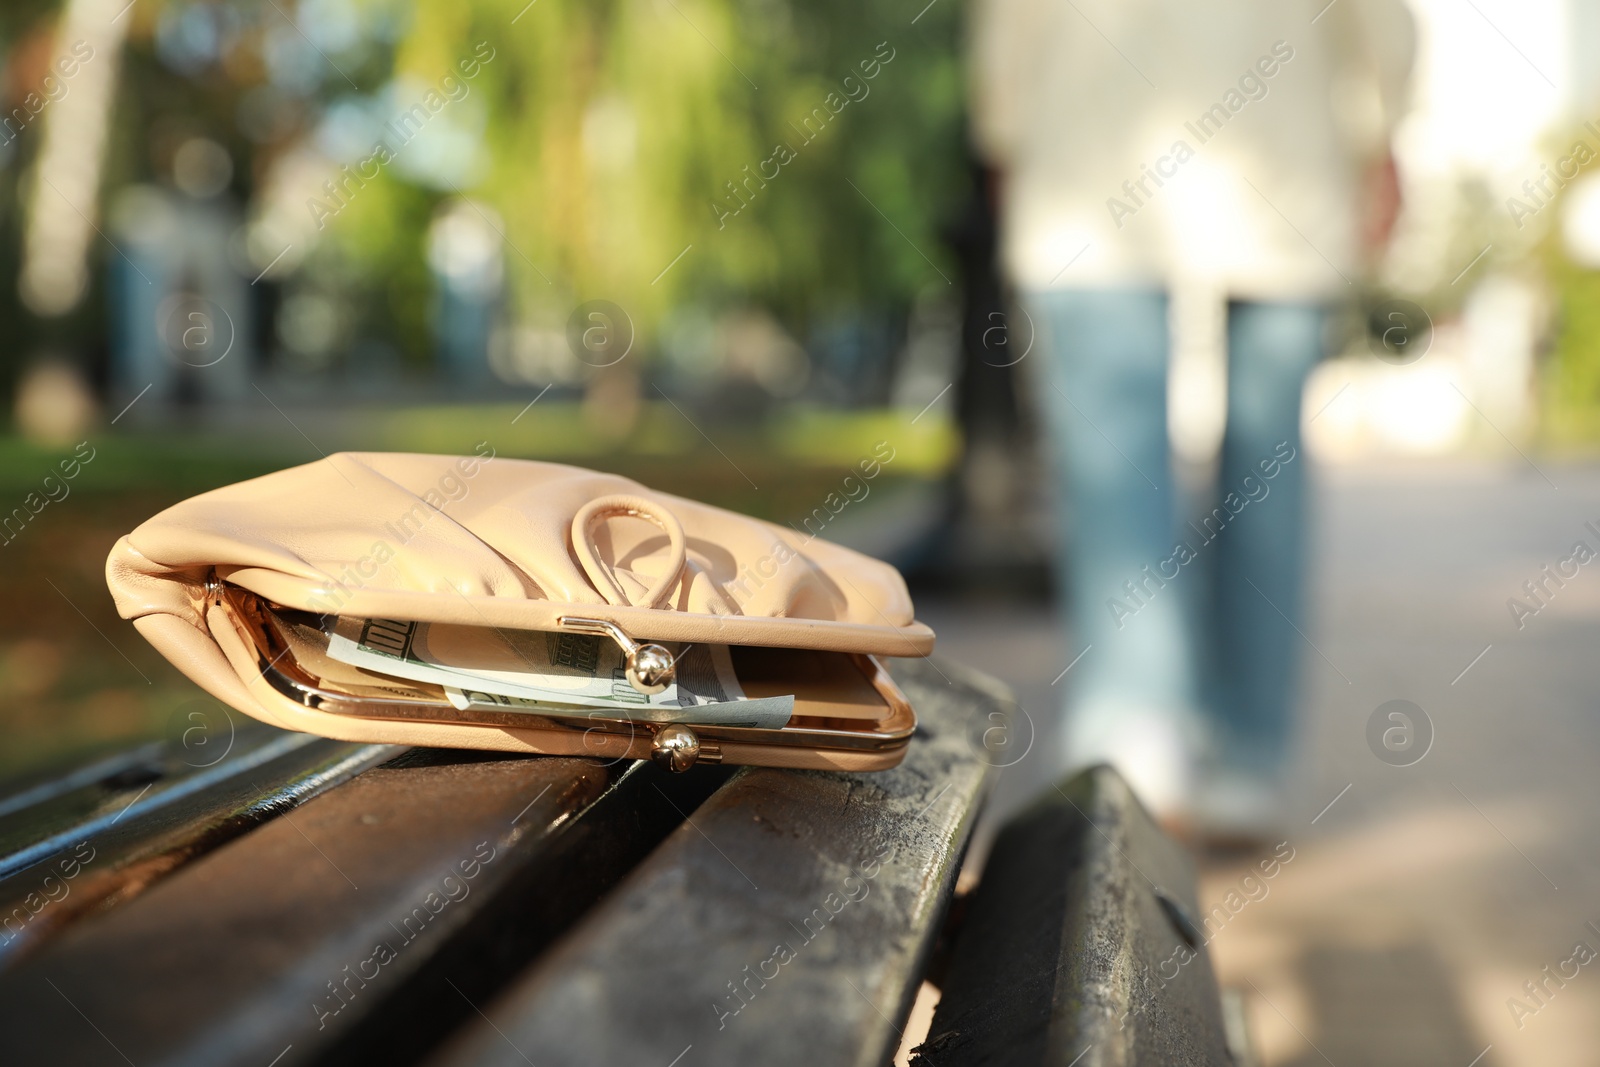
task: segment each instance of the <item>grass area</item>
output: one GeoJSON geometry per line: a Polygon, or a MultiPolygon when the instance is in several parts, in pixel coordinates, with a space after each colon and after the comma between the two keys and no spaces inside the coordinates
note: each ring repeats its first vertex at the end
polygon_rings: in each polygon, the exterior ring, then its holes
{"type": "MultiPolygon", "coordinates": [[[[104,584],[104,559],[117,538],[160,510],[195,493],[317,458],[314,445],[285,426],[283,434],[216,433],[90,434],[94,457],[24,528],[12,540],[0,542],[0,593],[11,608],[0,620],[0,796],[7,780],[43,767],[70,764],[109,745],[157,736],[174,727],[174,711],[203,695],[117,616],[104,584]]],[[[343,413],[335,420],[295,417],[310,438],[327,448],[470,452],[477,441],[489,439],[500,455],[557,460],[622,474],[652,487],[781,522],[798,520],[820,504],[881,440],[895,455],[874,484],[879,487],[942,475],[955,454],[955,434],[939,420],[899,412],[829,413],[800,411],[759,425],[699,428],[667,404],[644,405],[626,433],[606,437],[578,405],[541,404],[513,423],[521,405],[343,413]]],[[[45,480],[72,451],[0,437],[0,515],[45,496],[45,480]]]]}

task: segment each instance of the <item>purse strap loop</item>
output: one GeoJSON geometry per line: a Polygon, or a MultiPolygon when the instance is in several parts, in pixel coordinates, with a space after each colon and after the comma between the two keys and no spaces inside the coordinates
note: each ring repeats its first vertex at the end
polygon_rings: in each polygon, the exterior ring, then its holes
{"type": "Polygon", "coordinates": [[[584,505],[575,515],[572,525],[572,542],[578,559],[591,583],[611,605],[656,608],[680,582],[685,566],[686,558],[685,537],[681,524],[671,512],[638,495],[613,494],[597,498],[584,505]],[[633,606],[612,567],[600,559],[594,540],[594,527],[616,517],[634,517],[650,522],[663,531],[668,538],[670,557],[666,571],[646,593],[642,603],[633,606]]]}

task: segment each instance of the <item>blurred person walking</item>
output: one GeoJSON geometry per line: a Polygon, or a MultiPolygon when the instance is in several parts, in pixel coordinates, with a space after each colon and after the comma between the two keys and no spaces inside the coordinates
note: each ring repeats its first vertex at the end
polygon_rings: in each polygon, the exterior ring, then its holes
{"type": "Polygon", "coordinates": [[[1038,334],[1035,373],[1058,485],[1061,549],[1074,646],[1062,735],[1067,769],[1103,761],[1117,765],[1158,818],[1211,839],[1249,839],[1268,833],[1282,809],[1291,752],[1295,667],[1301,650],[1306,476],[1300,433],[1302,383],[1322,353],[1325,320],[1387,241],[1400,198],[1389,142],[1404,103],[1414,48],[1412,19],[1400,0],[977,0],[972,31],[972,122],[978,150],[995,171],[1005,270],[1038,334]],[[1179,523],[1168,434],[1169,307],[1173,291],[1226,301],[1226,422],[1213,501],[1194,522],[1179,523]]]}

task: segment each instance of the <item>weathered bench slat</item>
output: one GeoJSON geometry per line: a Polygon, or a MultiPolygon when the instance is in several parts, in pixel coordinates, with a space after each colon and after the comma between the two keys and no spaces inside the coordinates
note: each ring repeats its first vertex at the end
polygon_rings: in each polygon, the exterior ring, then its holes
{"type": "Polygon", "coordinates": [[[726,776],[719,770],[673,777],[648,764],[601,765],[585,760],[496,758],[418,750],[300,805],[190,864],[110,914],[81,921],[0,980],[0,1061],[203,1065],[400,1062],[412,1059],[473,1011],[468,999],[483,999],[633,866],[726,776]]]}
{"type": "Polygon", "coordinates": [[[503,996],[477,1005],[484,1013],[437,1061],[450,1064],[564,1067],[622,1064],[858,1064],[879,1067],[895,1050],[991,774],[967,728],[1010,700],[996,683],[939,661],[896,662],[893,671],[917,710],[921,726],[901,767],[867,775],[746,768],[696,812],[627,881],[503,996]]]}
{"type": "Polygon", "coordinates": [[[928,1040],[919,1049],[918,1067],[1068,1067],[1230,1064],[1215,978],[1195,919],[1194,874],[1186,856],[1157,830],[1119,776],[1102,766],[1085,772],[1050,791],[1001,830],[955,940],[928,1040]]]}
{"type": "Polygon", "coordinates": [[[103,764],[110,774],[65,781],[60,788],[31,790],[33,803],[14,803],[7,816],[14,841],[28,842],[0,860],[0,967],[11,965],[57,929],[113,899],[128,899],[194,857],[272,817],[278,810],[330,788],[404,750],[398,747],[339,742],[266,728],[241,736],[241,743],[213,765],[195,766],[179,744],[141,747],[136,762],[103,764]]]}
{"type": "Polygon", "coordinates": [[[264,728],[242,734],[224,758],[207,767],[185,762],[181,746],[155,742],[23,792],[0,801],[0,880],[35,864],[41,858],[60,850],[63,844],[122,822],[129,805],[137,800],[142,813],[205,790],[252,767],[302,747],[315,739],[305,735],[264,728]]]}
{"type": "MultiPolygon", "coordinates": [[[[0,821],[18,811],[50,801],[66,793],[115,780],[120,776],[146,768],[162,760],[166,746],[162,741],[151,741],[132,748],[121,748],[64,771],[58,769],[7,782],[0,782],[0,789],[7,790],[0,798],[0,821]]],[[[0,852],[9,853],[14,846],[9,840],[0,839],[0,852]]]]}

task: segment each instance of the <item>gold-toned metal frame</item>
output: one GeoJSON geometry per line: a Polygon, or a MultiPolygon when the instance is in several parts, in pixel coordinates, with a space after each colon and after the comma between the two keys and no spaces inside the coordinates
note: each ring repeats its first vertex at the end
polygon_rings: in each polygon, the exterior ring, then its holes
{"type": "Polygon", "coordinates": [[[263,680],[280,695],[310,710],[368,720],[461,725],[551,734],[551,751],[571,755],[575,738],[589,754],[653,759],[678,771],[699,762],[767,764],[785,766],[839,766],[846,769],[880,769],[898,764],[917,724],[909,702],[875,656],[845,653],[885,703],[886,715],[861,730],[789,725],[778,729],[654,722],[608,716],[602,710],[580,717],[456,707],[443,697],[409,685],[417,695],[376,697],[340,690],[308,671],[296,659],[273,614],[273,606],[254,593],[218,580],[208,586],[208,597],[221,606],[253,657],[263,680]]]}

